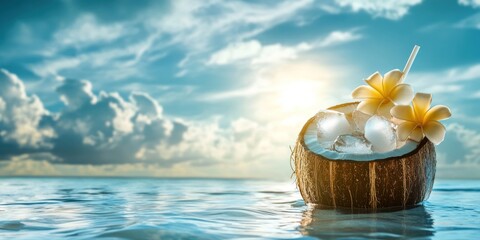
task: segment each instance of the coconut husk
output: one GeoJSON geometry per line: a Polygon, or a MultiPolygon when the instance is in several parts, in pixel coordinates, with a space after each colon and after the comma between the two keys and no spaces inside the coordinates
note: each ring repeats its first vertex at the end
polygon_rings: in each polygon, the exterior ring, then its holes
{"type": "MultiPolygon", "coordinates": [[[[304,135],[309,124],[315,120],[313,116],[304,126],[292,151],[292,158],[295,168],[296,182],[302,196],[306,203],[316,204],[321,207],[337,208],[366,209],[391,208],[400,207],[406,208],[416,205],[427,199],[432,189],[435,176],[436,156],[434,145],[424,137],[416,149],[402,156],[368,161],[338,160],[332,160],[311,151],[305,146],[304,135]]],[[[357,103],[348,103],[329,108],[333,110],[357,103]]]]}

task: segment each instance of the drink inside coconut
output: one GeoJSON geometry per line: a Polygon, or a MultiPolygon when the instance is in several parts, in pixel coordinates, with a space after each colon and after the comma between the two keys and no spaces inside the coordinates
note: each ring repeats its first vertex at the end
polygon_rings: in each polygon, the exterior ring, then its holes
{"type": "Polygon", "coordinates": [[[420,47],[416,45],[403,71],[393,70],[382,76],[378,72],[365,79],[367,85],[359,87],[353,91],[352,95],[357,102],[344,103],[319,112],[307,121],[300,133],[292,155],[295,165],[295,172],[299,189],[305,201],[325,207],[342,208],[356,208],[367,209],[407,207],[416,205],[427,199],[432,189],[435,175],[436,156],[434,145],[444,140],[445,128],[438,122],[451,116],[449,109],[444,106],[435,106],[430,109],[431,95],[423,93],[414,94],[412,88],[403,82],[420,47]]]}

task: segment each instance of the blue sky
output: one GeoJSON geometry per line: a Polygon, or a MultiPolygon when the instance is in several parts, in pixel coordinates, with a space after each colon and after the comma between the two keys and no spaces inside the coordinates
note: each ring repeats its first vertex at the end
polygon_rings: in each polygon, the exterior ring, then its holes
{"type": "Polygon", "coordinates": [[[44,1],[2,1],[0,9],[0,123],[0,175],[171,176],[287,178],[291,175],[289,152],[303,123],[318,110],[339,103],[351,101],[350,92],[375,70],[384,73],[394,68],[402,69],[414,44],[420,45],[421,49],[406,81],[418,92],[432,93],[434,104],[443,104],[451,108],[454,117],[444,122],[448,129],[446,140],[438,147],[438,176],[447,178],[480,177],[480,106],[480,2],[476,0],[434,0],[362,1],[340,0],[325,1],[300,0],[294,1],[44,1]]]}

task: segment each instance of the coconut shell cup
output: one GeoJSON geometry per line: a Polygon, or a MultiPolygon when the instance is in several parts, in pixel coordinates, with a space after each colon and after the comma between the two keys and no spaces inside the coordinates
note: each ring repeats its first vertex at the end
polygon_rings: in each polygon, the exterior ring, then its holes
{"type": "MultiPolygon", "coordinates": [[[[428,198],[431,192],[435,176],[436,156],[434,144],[425,138],[421,141],[415,149],[400,156],[389,157],[377,159],[358,161],[346,159],[331,159],[310,150],[304,140],[304,135],[311,123],[316,120],[314,116],[306,122],[302,129],[292,153],[295,169],[296,183],[305,202],[315,204],[320,207],[333,208],[368,209],[405,208],[417,205],[428,198]]],[[[347,107],[355,107],[357,103],[348,103],[328,108],[334,110],[347,107]]]]}

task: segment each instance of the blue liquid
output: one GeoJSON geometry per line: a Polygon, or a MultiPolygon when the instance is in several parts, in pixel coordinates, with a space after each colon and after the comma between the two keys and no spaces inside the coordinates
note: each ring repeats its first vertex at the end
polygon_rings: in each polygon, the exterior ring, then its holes
{"type": "Polygon", "coordinates": [[[437,181],[429,200],[422,206],[403,211],[357,214],[343,211],[315,209],[305,205],[292,181],[285,182],[250,180],[164,179],[79,178],[0,178],[0,239],[220,239],[244,238],[285,239],[307,239],[341,237],[379,238],[460,239],[477,239],[480,235],[480,181],[466,180],[441,180],[437,181]]]}

